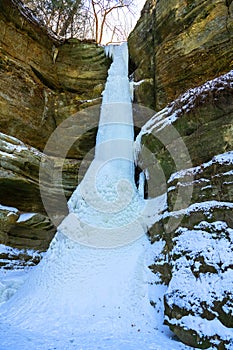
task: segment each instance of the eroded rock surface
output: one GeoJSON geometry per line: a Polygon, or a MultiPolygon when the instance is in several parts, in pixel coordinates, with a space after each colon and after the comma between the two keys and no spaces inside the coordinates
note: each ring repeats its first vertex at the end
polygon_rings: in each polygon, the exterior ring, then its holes
{"type": "Polygon", "coordinates": [[[145,169],[148,179],[148,196],[154,196],[166,193],[168,206],[148,232],[157,253],[154,263],[151,267],[154,272],[167,287],[164,298],[165,308],[165,322],[176,335],[185,343],[191,346],[203,349],[213,346],[219,349],[231,349],[233,344],[232,323],[233,315],[232,296],[233,266],[232,261],[233,239],[233,154],[232,150],[233,134],[233,71],[188,91],[159,112],[143,127],[138,139],[141,150],[138,157],[139,166],[145,169]]]}
{"type": "Polygon", "coordinates": [[[166,194],[167,200],[167,208],[148,232],[156,253],[155,262],[151,267],[154,272],[167,287],[164,297],[165,315],[165,322],[181,341],[191,346],[204,349],[214,346],[218,349],[233,349],[232,321],[233,309],[232,305],[233,269],[231,258],[233,246],[232,196],[233,180],[233,128],[233,76],[232,72],[233,10],[233,2],[222,0],[214,1],[148,0],[145,5],[141,17],[129,39],[131,69],[135,83],[135,100],[158,111],[144,127],[138,138],[139,153],[138,158],[138,165],[143,168],[147,176],[147,193],[150,198],[166,194]]]}
{"type": "Polygon", "coordinates": [[[96,44],[84,42],[73,39],[65,41],[55,38],[36,22],[22,6],[21,1],[12,1],[3,0],[0,4],[0,23],[1,27],[0,40],[0,76],[1,80],[0,87],[0,109],[1,113],[0,130],[5,133],[18,138],[42,151],[50,135],[61,122],[73,114],[91,105],[100,103],[101,95],[105,82],[110,61],[105,56],[104,49],[96,44]]]}
{"type": "Polygon", "coordinates": [[[60,156],[63,149],[63,158],[67,158],[62,168],[62,180],[66,199],[70,196],[83,175],[94,154],[86,156],[95,144],[96,129],[99,117],[99,107],[110,61],[105,55],[104,49],[92,42],[79,41],[74,39],[64,40],[56,37],[45,29],[18,0],[2,0],[0,4],[0,117],[0,190],[1,196],[0,203],[3,207],[0,217],[0,242],[19,249],[30,248],[41,251],[46,249],[56,229],[46,213],[40,192],[39,168],[42,159],[47,170],[45,182],[47,199],[50,203],[52,212],[60,218],[67,213],[66,203],[60,203],[60,197],[56,198],[60,185],[54,177],[53,169],[59,169],[63,161],[60,156]],[[42,153],[47,142],[59,125],[61,131],[58,137],[53,139],[53,145],[47,150],[51,158],[42,153]],[[18,219],[29,213],[34,214],[31,218],[24,221],[18,219]],[[17,209],[13,212],[6,210],[9,206],[17,209]],[[79,168],[82,163],[82,168],[79,174],[79,168]]]}
{"type": "Polygon", "coordinates": [[[200,85],[207,81],[227,72],[232,68],[233,53],[232,49],[233,39],[233,2],[222,0],[196,0],[192,1],[178,0],[167,1],[163,0],[148,0],[136,27],[129,37],[129,45],[131,60],[131,69],[134,74],[135,81],[144,81],[136,89],[136,94],[137,101],[150,107],[159,110],[190,88],[200,85]]]}
{"type": "Polygon", "coordinates": [[[56,230],[56,226],[68,212],[67,207],[67,200],[71,195],[81,178],[78,172],[80,161],[72,159],[68,159],[64,160],[54,156],[48,156],[34,148],[13,137],[0,133],[0,185],[1,201],[3,205],[0,206],[0,244],[4,244],[21,249],[27,248],[42,251],[47,248],[56,230]],[[44,201],[47,201],[50,210],[49,217],[45,209],[44,201]],[[39,174],[41,165],[44,169],[43,176],[39,174]],[[60,171],[62,184],[56,176],[60,171]],[[61,185],[65,193],[61,194],[61,185]],[[57,217],[56,222],[52,218],[57,217]],[[44,195],[41,194],[44,188],[44,195]]]}

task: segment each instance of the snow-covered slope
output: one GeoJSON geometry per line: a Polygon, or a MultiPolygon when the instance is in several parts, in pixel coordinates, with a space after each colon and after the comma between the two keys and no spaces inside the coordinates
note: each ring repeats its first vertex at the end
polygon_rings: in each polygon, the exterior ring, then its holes
{"type": "Polygon", "coordinates": [[[95,159],[83,180],[72,196],[69,202],[70,214],[59,227],[58,231],[42,261],[28,275],[25,282],[11,298],[1,306],[0,349],[24,349],[28,348],[39,349],[126,349],[161,349],[168,345],[170,349],[185,349],[185,346],[171,339],[171,335],[167,328],[162,325],[162,300],[163,286],[154,286],[154,276],[147,266],[153,262],[154,251],[146,235],[146,224],[142,221],[145,202],[142,196],[142,190],[138,191],[134,182],[133,147],[133,127],[129,84],[127,76],[127,45],[113,48],[113,63],[110,69],[102,106],[95,159]],[[114,241],[114,235],[118,237],[118,241],[114,241]],[[93,196],[93,186],[96,192],[93,196]]]}

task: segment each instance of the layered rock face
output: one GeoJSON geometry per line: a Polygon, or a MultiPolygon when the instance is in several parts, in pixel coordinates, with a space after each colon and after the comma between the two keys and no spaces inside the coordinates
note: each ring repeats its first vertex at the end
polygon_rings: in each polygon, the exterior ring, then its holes
{"type": "Polygon", "coordinates": [[[143,128],[137,139],[138,152],[138,165],[146,172],[148,197],[167,195],[167,208],[149,230],[149,236],[154,246],[155,261],[151,268],[157,276],[159,281],[168,286],[164,298],[164,321],[181,341],[191,346],[206,349],[212,346],[218,349],[232,349],[233,345],[233,306],[232,302],[233,278],[232,252],[233,248],[233,152],[233,76],[232,71],[233,1],[190,1],[176,0],[168,2],[164,0],[155,1],[151,0],[146,2],[142,15],[135,29],[131,34],[129,40],[131,59],[131,67],[135,82],[135,96],[137,101],[158,111],[143,128]]]}
{"type": "MultiPolygon", "coordinates": [[[[146,3],[139,21],[129,40],[131,60],[130,65],[136,82],[135,89],[136,102],[160,111],[144,126],[138,137],[138,164],[147,174],[147,196],[152,197],[165,194],[167,198],[167,208],[149,230],[149,235],[155,251],[155,261],[151,268],[167,288],[164,298],[165,322],[184,343],[203,349],[212,346],[220,350],[233,348],[231,328],[233,316],[232,294],[233,286],[232,252],[233,242],[232,202],[233,192],[233,128],[233,83],[232,66],[232,36],[233,2],[224,0],[210,1],[157,0],[151,0],[146,3]]],[[[0,67],[1,81],[0,106],[1,112],[0,131],[0,190],[1,196],[0,217],[0,243],[18,248],[20,250],[1,250],[1,266],[12,267],[8,261],[17,259],[28,264],[35,263],[40,259],[32,253],[26,253],[21,249],[46,250],[56,228],[46,214],[40,193],[41,183],[39,172],[41,164],[45,164],[46,174],[44,185],[52,211],[60,220],[66,212],[66,206],[60,206],[59,199],[60,184],[54,175],[57,168],[61,169],[65,197],[69,198],[91,158],[91,153],[82,161],[83,157],[94,145],[94,137],[98,121],[100,96],[106,77],[109,61],[105,58],[103,50],[93,44],[70,40],[63,43],[50,35],[35,22],[25,10],[20,10],[19,2],[2,0],[0,4],[1,39],[1,52],[0,67]],[[45,144],[58,125],[60,133],[54,137],[47,154],[42,153],[45,144]],[[60,155],[61,148],[68,151],[68,158],[64,163],[60,155]],[[76,135],[82,135],[78,141],[76,135]]],[[[137,127],[141,126],[141,120],[155,113],[134,105],[137,127]]]]}
{"type": "Polygon", "coordinates": [[[233,71],[200,86],[189,90],[156,114],[142,129],[137,140],[140,151],[138,155],[138,164],[147,174],[148,197],[167,194],[167,208],[149,230],[149,235],[155,251],[155,261],[151,268],[163,284],[167,284],[167,290],[164,296],[165,322],[176,335],[185,343],[191,346],[204,349],[213,346],[219,349],[231,349],[233,345],[232,329],[233,311],[232,298],[233,278],[232,252],[233,248],[233,130],[233,71]]]}
{"type": "Polygon", "coordinates": [[[131,68],[134,73],[134,81],[145,81],[135,88],[137,101],[154,109],[159,110],[188,89],[202,84],[209,79],[214,78],[229,71],[232,67],[233,54],[232,50],[233,16],[233,1],[219,0],[204,1],[200,0],[189,1],[185,0],[173,0],[168,2],[164,0],[147,0],[140,19],[136,27],[129,37],[129,46],[131,58],[131,68]]]}
{"type": "Polygon", "coordinates": [[[109,61],[105,56],[103,48],[90,43],[81,42],[77,40],[59,41],[51,36],[24,10],[20,6],[20,1],[6,1],[2,0],[0,6],[0,16],[1,32],[0,36],[1,50],[0,62],[1,66],[1,120],[0,128],[2,132],[14,136],[38,149],[43,150],[46,142],[53,131],[65,118],[94,103],[86,101],[94,100],[98,104],[106,78],[109,61]]]}
{"type": "MultiPolygon", "coordinates": [[[[49,150],[51,156],[58,156],[57,160],[49,158],[48,162],[56,164],[62,161],[59,157],[61,148],[66,149],[68,158],[63,167],[63,181],[65,194],[68,198],[76,186],[79,178],[78,170],[84,156],[94,147],[96,130],[99,116],[99,107],[110,61],[105,56],[104,49],[90,42],[83,42],[73,39],[65,41],[55,37],[41,26],[22,5],[21,1],[8,1],[2,0],[0,4],[0,78],[0,129],[2,133],[0,137],[0,187],[1,197],[0,242],[19,248],[30,248],[42,250],[46,249],[55,231],[54,227],[47,216],[40,197],[39,182],[39,169],[41,158],[47,157],[41,153],[54,130],[59,126],[62,131],[49,150]],[[35,213],[29,220],[22,221],[19,217],[26,213],[35,213]],[[13,212],[6,206],[17,208],[13,212]]],[[[48,191],[51,202],[51,206],[55,209],[58,202],[55,198],[56,187],[53,194],[48,191]]],[[[51,174],[48,174],[47,185],[51,184],[51,174]]],[[[64,214],[64,207],[58,215],[64,214]]],[[[86,163],[91,160],[87,158],[86,163]]]]}

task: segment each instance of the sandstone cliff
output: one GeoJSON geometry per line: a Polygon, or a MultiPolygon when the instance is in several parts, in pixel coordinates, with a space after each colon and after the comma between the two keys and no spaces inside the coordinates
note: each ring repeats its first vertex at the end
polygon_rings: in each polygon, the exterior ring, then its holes
{"type": "Polygon", "coordinates": [[[131,59],[131,68],[135,81],[141,83],[136,85],[135,97],[137,101],[158,111],[143,128],[137,139],[138,152],[138,164],[144,171],[147,177],[147,194],[149,198],[165,194],[167,206],[148,233],[155,250],[155,262],[151,267],[160,282],[167,286],[164,298],[164,321],[183,343],[203,349],[212,347],[219,349],[231,349],[233,345],[232,332],[232,289],[233,271],[231,259],[233,243],[233,223],[232,218],[233,202],[233,75],[232,71],[233,1],[176,1],[147,1],[139,21],[129,40],[131,59]]]}
{"type": "MultiPolygon", "coordinates": [[[[233,182],[232,178],[233,166],[232,144],[233,140],[233,114],[232,35],[233,1],[177,0],[148,0],[145,5],[140,19],[129,39],[131,72],[135,81],[135,101],[152,108],[151,111],[135,105],[136,126],[141,127],[143,118],[154,115],[144,127],[138,137],[138,166],[144,170],[147,177],[147,194],[150,198],[165,194],[167,206],[148,233],[155,250],[155,261],[151,268],[160,282],[167,286],[164,298],[164,321],[183,342],[195,347],[206,348],[213,346],[220,350],[232,348],[232,309],[233,272],[232,265],[233,227],[232,216],[233,182]]],[[[0,181],[1,200],[0,213],[0,243],[19,248],[46,249],[55,231],[55,227],[46,215],[39,191],[39,168],[43,157],[44,164],[54,164],[54,169],[61,166],[60,148],[69,149],[68,158],[62,166],[64,191],[67,199],[77,184],[79,175],[77,170],[84,156],[94,145],[94,138],[98,117],[98,106],[109,63],[100,47],[75,40],[63,42],[50,35],[23,10],[18,7],[19,2],[2,0],[0,4],[1,37],[1,90],[0,97],[1,119],[0,152],[1,156],[0,181]],[[61,132],[46,155],[41,152],[51,134],[59,124],[61,132]],[[93,104],[98,104],[68,119],[68,123],[62,124],[70,115],[93,104]],[[75,135],[80,132],[83,136],[77,141],[75,135]]],[[[66,208],[60,206],[55,197],[60,187],[49,169],[46,181],[55,186],[48,186],[47,194],[52,208],[59,217],[64,216],[66,208]]],[[[18,251],[5,250],[0,257],[2,265],[9,266],[9,258],[34,263],[39,257],[18,251]]],[[[91,154],[82,164],[90,162],[91,154]]]]}
{"type": "Polygon", "coordinates": [[[233,132],[232,128],[233,116],[233,71],[206,83],[202,86],[189,90],[158,113],[143,127],[137,141],[141,148],[138,157],[138,164],[146,172],[148,179],[148,197],[166,194],[168,206],[148,232],[156,251],[155,262],[150,268],[159,276],[161,282],[168,286],[165,296],[165,322],[183,342],[194,347],[207,348],[214,345],[219,349],[229,349],[232,344],[231,334],[227,327],[232,328],[232,282],[233,272],[231,260],[233,241],[233,222],[232,217],[233,203],[233,132]]]}
{"type": "Polygon", "coordinates": [[[65,41],[55,39],[24,10],[20,1],[7,1],[3,0],[0,4],[0,21],[1,29],[0,40],[1,46],[0,57],[1,71],[1,115],[0,128],[2,132],[14,136],[38,149],[43,150],[47,139],[56,127],[65,119],[88,105],[87,101],[100,98],[106,78],[109,62],[105,56],[103,48],[90,43],[82,42],[73,39],[65,41]]]}
{"type": "MultiPolygon", "coordinates": [[[[83,158],[94,146],[99,114],[99,105],[110,62],[105,56],[103,48],[93,43],[73,39],[64,41],[56,37],[42,26],[18,0],[1,0],[0,5],[0,111],[1,115],[0,122],[0,148],[1,152],[0,169],[1,214],[0,225],[0,243],[5,243],[18,248],[30,248],[42,250],[46,249],[55,231],[54,227],[47,217],[40,197],[39,184],[39,167],[43,149],[54,130],[60,125],[63,131],[64,137],[56,140],[51,151],[54,155],[58,155],[60,149],[68,147],[68,158],[63,169],[63,181],[67,198],[71,195],[78,181],[78,169],[83,158]],[[16,222],[22,214],[27,212],[36,214],[29,220],[16,222]],[[14,214],[4,206],[15,207],[14,214]],[[62,124],[67,118],[71,121],[67,124],[62,124]],[[81,137],[76,140],[76,132],[81,137]],[[77,125],[75,129],[72,124],[77,125]]],[[[56,207],[56,199],[51,206],[56,207]]],[[[54,197],[51,193],[50,199],[54,197]]]]}
{"type": "Polygon", "coordinates": [[[227,72],[233,68],[232,62],[233,56],[232,48],[233,42],[233,5],[232,1],[220,0],[196,0],[192,1],[184,0],[173,0],[168,2],[164,0],[148,0],[145,5],[140,19],[136,27],[129,37],[129,46],[131,58],[131,65],[135,81],[144,80],[144,83],[137,87],[136,96],[138,102],[157,110],[163,107],[188,89],[196,86],[227,72]]]}

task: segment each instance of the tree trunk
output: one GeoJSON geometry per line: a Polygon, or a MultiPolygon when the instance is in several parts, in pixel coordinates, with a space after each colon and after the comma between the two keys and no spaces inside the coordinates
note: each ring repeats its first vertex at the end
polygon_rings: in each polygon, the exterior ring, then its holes
{"type": "Polygon", "coordinates": [[[66,33],[68,28],[73,21],[73,18],[76,13],[81,2],[81,0],[76,0],[74,4],[72,9],[70,11],[68,17],[64,23],[59,33],[60,36],[65,36],[66,33]]]}

